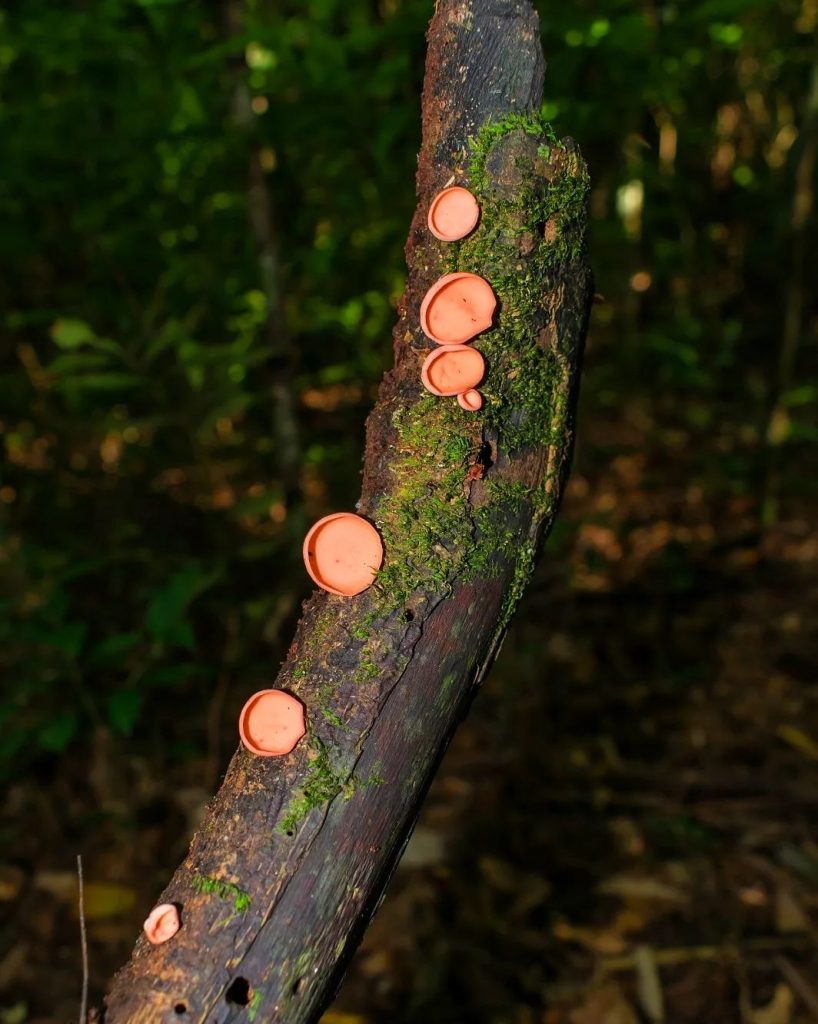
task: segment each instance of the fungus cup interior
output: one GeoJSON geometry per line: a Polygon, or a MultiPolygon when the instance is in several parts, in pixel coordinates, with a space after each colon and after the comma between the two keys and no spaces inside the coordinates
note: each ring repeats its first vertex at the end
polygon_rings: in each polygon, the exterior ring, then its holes
{"type": "Polygon", "coordinates": [[[431,393],[440,396],[449,396],[460,395],[473,389],[482,379],[485,373],[485,363],[483,357],[479,351],[467,345],[442,347],[430,353],[424,362],[421,373],[422,383],[431,393]]]}
{"type": "Polygon", "coordinates": [[[428,227],[434,236],[444,241],[454,241],[464,237],[472,231],[478,222],[480,210],[474,195],[468,190],[460,186],[455,186],[443,190],[434,197],[430,206],[428,216],[428,227]]]}
{"type": "Polygon", "coordinates": [[[162,904],[153,909],[143,924],[144,933],[149,942],[155,945],[162,944],[174,936],[180,927],[180,919],[177,907],[173,904],[162,904]]]}
{"type": "Polygon", "coordinates": [[[496,306],[496,298],[489,283],[477,275],[463,272],[446,275],[438,280],[427,292],[421,304],[420,315],[421,326],[425,334],[432,340],[442,345],[463,344],[490,327],[496,306]]]}
{"type": "Polygon", "coordinates": [[[261,756],[281,756],[291,752],[305,732],[304,708],[301,702],[291,695],[277,689],[267,689],[253,694],[245,704],[240,714],[239,723],[240,736],[244,746],[252,752],[261,756]]]}
{"type": "Polygon", "coordinates": [[[377,530],[365,519],[352,513],[337,513],[321,520],[312,527],[305,539],[303,549],[304,562],[308,572],[317,585],[331,593],[342,596],[354,596],[370,586],[383,561],[383,546],[377,530]]]}

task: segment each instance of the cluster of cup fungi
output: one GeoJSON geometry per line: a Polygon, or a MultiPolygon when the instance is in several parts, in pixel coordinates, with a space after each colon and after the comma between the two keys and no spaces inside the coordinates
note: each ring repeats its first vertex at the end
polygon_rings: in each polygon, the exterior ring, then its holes
{"type": "MultiPolygon", "coordinates": [[[[468,343],[491,326],[497,300],[490,284],[480,276],[463,271],[443,275],[429,288],[420,305],[420,324],[425,335],[438,346],[425,358],[421,370],[421,382],[430,393],[439,397],[455,397],[464,411],[478,411],[484,402],[477,388],[486,373],[483,355],[468,343]]],[[[351,598],[370,587],[383,562],[383,546],[379,533],[369,521],[354,513],[336,513],[318,520],[307,533],[303,545],[303,558],[307,571],[317,586],[334,595],[351,598]]],[[[306,733],[304,706],[297,698],[282,690],[266,689],[252,694],[239,714],[239,734],[243,747],[260,758],[287,756],[306,733]]],[[[475,229],[481,213],[473,193],[459,185],[439,191],[430,205],[427,223],[431,234],[448,243],[466,237],[475,229]]],[[[154,908],[144,923],[144,933],[149,942],[158,945],[173,937],[181,925],[178,906],[164,903],[154,908]]]]}

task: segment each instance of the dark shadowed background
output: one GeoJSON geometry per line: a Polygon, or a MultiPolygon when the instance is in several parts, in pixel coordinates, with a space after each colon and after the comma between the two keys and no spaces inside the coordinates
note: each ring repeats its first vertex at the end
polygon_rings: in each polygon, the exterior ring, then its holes
{"type": "MultiPolygon", "coordinates": [[[[587,351],[574,473],[562,514],[496,667],[447,758],[410,847],[326,1024],[796,1024],[818,1020],[818,537],[815,532],[818,369],[814,192],[818,146],[818,0],[541,0],[548,117],[580,143],[592,171],[591,252],[598,292],[587,351]]],[[[248,695],[273,679],[309,585],[299,558],[306,523],[357,499],[364,418],[390,356],[390,333],[404,272],[402,249],[412,209],[428,0],[7,0],[0,15],[0,567],[0,1024],[76,1021],[81,977],[74,858],[84,856],[93,1000],[121,960],[186,843],[236,744],[236,713],[248,695]]]]}

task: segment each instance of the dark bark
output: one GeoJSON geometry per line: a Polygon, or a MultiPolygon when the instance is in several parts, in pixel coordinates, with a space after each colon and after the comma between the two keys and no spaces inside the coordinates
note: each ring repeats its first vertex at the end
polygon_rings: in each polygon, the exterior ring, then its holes
{"type": "Polygon", "coordinates": [[[368,425],[360,512],[374,520],[386,539],[385,570],[370,590],[349,601],[318,593],[306,604],[294,643],[275,684],[300,696],[310,718],[310,735],[288,758],[263,759],[238,751],[186,858],[159,900],[181,904],[183,927],[173,940],[155,949],[139,938],[132,959],[115,978],[106,1001],[106,1023],[139,1022],[315,1021],[328,1002],[390,876],[444,750],[499,647],[511,611],[532,567],[534,550],[553,520],[569,463],[578,368],[592,290],[584,252],[584,212],[571,218],[556,200],[565,184],[584,180],[584,167],[572,143],[558,144],[532,119],[518,129],[508,114],[534,112],[541,103],[543,68],[537,20],[529,0],[441,0],[430,27],[423,105],[423,141],[417,179],[419,202],[407,243],[408,281],[394,335],[395,368],[386,375],[368,425]],[[488,277],[500,299],[498,326],[481,343],[489,365],[486,415],[459,415],[452,399],[425,400],[419,381],[419,365],[430,346],[417,324],[420,299],[453,260],[488,277]],[[429,199],[451,179],[474,187],[483,202],[483,220],[471,245],[448,247],[432,239],[425,227],[429,199]],[[423,453],[433,450],[444,418],[470,451],[462,465],[426,466],[423,453]],[[430,506],[442,514],[439,537],[406,527],[421,546],[410,559],[400,531],[408,516],[423,516],[423,495],[428,491],[430,506]],[[504,121],[505,128],[484,150],[481,183],[469,181],[469,140],[487,123],[504,121]],[[409,473],[419,473],[421,499],[406,497],[409,473]],[[438,479],[461,472],[456,493],[447,493],[438,479]],[[528,287],[514,288],[516,280],[542,282],[533,300],[528,287]],[[422,409],[421,430],[400,431],[422,409]],[[400,585],[400,561],[417,562],[400,585]],[[445,529],[459,522],[469,527],[462,538],[445,529]],[[491,220],[502,212],[510,220],[498,228],[491,220]],[[542,395],[525,386],[542,378],[542,395]]]}

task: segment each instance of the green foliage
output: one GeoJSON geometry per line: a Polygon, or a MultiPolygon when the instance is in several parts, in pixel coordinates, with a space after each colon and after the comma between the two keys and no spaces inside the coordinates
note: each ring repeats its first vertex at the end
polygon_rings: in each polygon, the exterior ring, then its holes
{"type": "Polygon", "coordinates": [[[159,644],[192,648],[194,641],[192,629],[186,615],[191,602],[218,579],[218,573],[206,573],[195,563],[191,563],[174,574],[163,587],[153,593],[145,613],[145,626],[150,637],[159,644]]]}
{"type": "Polygon", "coordinates": [[[306,518],[354,501],[362,418],[382,368],[403,271],[402,244],[413,203],[411,183],[419,134],[416,100],[427,11],[420,5],[376,6],[356,0],[313,4],[237,2],[233,30],[218,5],[112,0],[95,5],[32,0],[0,11],[0,128],[4,141],[0,177],[2,341],[0,372],[2,468],[0,508],[0,645],[6,686],[0,699],[0,774],[16,770],[24,759],[63,750],[103,725],[143,742],[167,733],[163,715],[176,714],[170,755],[194,755],[205,747],[203,723],[189,708],[206,709],[217,675],[224,670],[240,686],[272,672],[299,595],[308,588],[297,554],[306,518]],[[284,459],[279,381],[305,443],[284,459]],[[265,200],[273,213],[267,241],[253,226],[265,200]],[[313,502],[305,514],[298,501],[301,482],[313,502]]]}
{"type": "MultiPolygon", "coordinates": [[[[306,518],[355,503],[364,414],[381,371],[389,362],[393,304],[404,274],[402,249],[413,202],[424,28],[433,6],[427,0],[238,2],[232,30],[219,6],[155,0],[101,0],[92,11],[78,0],[13,0],[0,11],[0,306],[0,438],[3,448],[0,500],[0,772],[9,776],[34,758],[76,757],[95,729],[113,729],[153,756],[172,719],[170,758],[201,755],[209,696],[222,672],[238,687],[272,675],[306,584],[297,553],[306,518]],[[301,434],[301,449],[287,462],[281,394],[301,434]],[[272,212],[270,239],[258,235],[260,182],[272,212]]],[[[602,301],[595,307],[579,422],[616,414],[624,424],[661,423],[639,435],[658,447],[689,436],[684,486],[729,501],[760,502],[777,471],[782,498],[814,488],[814,474],[792,471],[818,438],[808,345],[816,318],[803,271],[816,263],[814,218],[800,248],[793,240],[795,200],[806,142],[816,24],[811,5],[769,0],[700,0],[642,9],[619,0],[540,5],[548,69],[543,117],[517,126],[546,133],[543,154],[567,133],[578,140],[591,169],[591,256],[602,301]],[[787,310],[800,309],[792,358],[782,343],[787,310]]],[[[430,503],[409,479],[402,499],[414,510],[404,570],[383,582],[400,595],[439,573],[457,553],[462,477],[473,447],[455,403],[434,404],[449,450],[429,436],[416,451],[447,465],[430,503]],[[419,554],[434,519],[449,525],[454,544],[429,566],[419,554]]],[[[571,215],[587,184],[578,180],[540,197],[529,222],[558,217],[560,258],[570,255],[571,215]]],[[[555,370],[549,358],[532,353],[511,394],[492,392],[485,416],[521,398],[533,409],[555,370]]],[[[451,250],[452,261],[493,257],[501,289],[513,283],[493,241],[479,253],[476,238],[451,250]]],[[[487,127],[475,152],[473,179],[480,188],[486,147],[512,124],[487,127]]],[[[535,416],[522,426],[517,443],[542,434],[547,418],[535,416]]]]}

